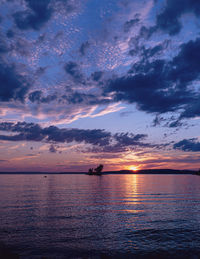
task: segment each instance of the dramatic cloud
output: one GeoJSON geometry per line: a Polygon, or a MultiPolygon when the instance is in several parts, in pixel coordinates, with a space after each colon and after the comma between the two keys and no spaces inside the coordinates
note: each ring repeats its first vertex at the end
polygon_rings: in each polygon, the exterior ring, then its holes
{"type": "Polygon", "coordinates": [[[0,85],[1,83],[0,90],[0,101],[6,102],[12,100],[10,99],[17,100],[18,100],[22,102],[24,101],[25,94],[26,94],[30,86],[25,77],[17,73],[15,68],[14,64],[9,66],[10,65],[5,64],[0,62],[0,85]]]}
{"type": "Polygon", "coordinates": [[[197,138],[194,138],[190,139],[185,139],[174,144],[173,147],[175,149],[184,150],[182,151],[200,152],[200,143],[197,138]]]}
{"type": "Polygon", "coordinates": [[[50,19],[52,14],[52,10],[49,6],[50,2],[50,0],[35,1],[36,0],[26,0],[26,2],[28,6],[28,10],[24,11],[17,12],[13,15],[17,26],[18,26],[19,29],[26,30],[32,28],[30,29],[38,30],[50,19]]]}
{"type": "Polygon", "coordinates": [[[170,69],[163,60],[157,60],[152,63],[146,64],[138,69],[142,72],[132,75],[134,76],[129,75],[119,78],[110,81],[106,90],[105,88],[105,92],[113,92],[114,94],[115,101],[126,101],[129,103],[136,103],[139,109],[148,112],[163,113],[176,110],[180,108],[184,104],[192,100],[192,98],[186,88],[180,89],[178,86],[174,88],[174,82],[171,81],[169,77],[170,69]]]}
{"type": "MultiPolygon", "coordinates": [[[[61,129],[54,126],[50,126],[45,128],[41,128],[38,124],[22,122],[14,123],[1,122],[0,125],[0,131],[4,131],[14,133],[19,133],[14,135],[13,134],[9,135],[0,135],[0,140],[13,141],[41,141],[53,143],[69,143],[73,142],[90,144],[96,147],[92,149],[87,149],[91,152],[122,152],[127,151],[131,146],[132,148],[139,147],[152,147],[157,146],[152,144],[141,142],[148,136],[145,134],[137,134],[135,135],[131,133],[120,133],[112,134],[109,132],[104,130],[98,129],[91,130],[77,129],[76,128],[70,129],[63,128],[61,129]]],[[[51,152],[56,152],[56,147],[52,144],[49,150],[51,152]]]]}
{"type": "MultiPolygon", "coordinates": [[[[185,118],[194,117],[200,114],[199,111],[199,94],[194,89],[190,88],[190,84],[195,80],[199,79],[200,73],[199,57],[200,49],[200,39],[198,38],[194,41],[190,41],[180,46],[180,52],[171,61],[161,60],[156,60],[152,62],[145,61],[134,65],[127,75],[114,79],[110,80],[107,87],[105,89],[105,94],[113,93],[115,101],[125,101],[129,103],[135,103],[140,110],[153,113],[163,113],[175,111],[183,108],[183,111],[180,118],[185,118]]],[[[156,49],[151,49],[150,52],[153,51],[152,56],[157,51],[161,50],[161,46],[157,46],[156,49]]],[[[180,124],[176,125],[180,127],[180,124]]]]}
{"type": "Polygon", "coordinates": [[[186,13],[193,12],[196,16],[200,16],[200,2],[195,0],[175,0],[177,1],[171,0],[167,0],[166,3],[165,9],[157,16],[157,27],[162,30],[169,33],[170,35],[174,35],[180,32],[182,25],[180,19],[182,15],[186,13]]]}
{"type": "Polygon", "coordinates": [[[184,119],[196,117],[200,116],[200,96],[198,96],[194,101],[188,104],[184,112],[181,114],[180,119],[184,119]]]}
{"type": "Polygon", "coordinates": [[[199,62],[200,54],[200,38],[197,38],[196,40],[185,43],[180,46],[180,51],[178,55],[174,57],[174,58],[171,64],[172,67],[170,75],[171,77],[175,82],[179,80],[183,85],[184,88],[184,84],[188,83],[196,79],[200,76],[200,66],[199,62]]]}
{"type": "Polygon", "coordinates": [[[67,63],[66,63],[64,67],[65,70],[67,74],[68,74],[73,78],[75,82],[79,82],[79,83],[83,82],[83,76],[77,63],[71,61],[67,63]]]}
{"type": "Polygon", "coordinates": [[[109,144],[111,133],[107,132],[103,130],[92,130],[70,129],[60,129],[54,126],[47,127],[42,129],[38,124],[22,122],[18,122],[17,124],[11,123],[0,123],[0,130],[2,131],[19,132],[19,134],[13,135],[1,135],[0,138],[1,140],[16,141],[42,141],[42,140],[50,142],[65,142],[70,143],[74,141],[79,143],[84,142],[88,144],[99,145],[105,145],[109,144]]]}

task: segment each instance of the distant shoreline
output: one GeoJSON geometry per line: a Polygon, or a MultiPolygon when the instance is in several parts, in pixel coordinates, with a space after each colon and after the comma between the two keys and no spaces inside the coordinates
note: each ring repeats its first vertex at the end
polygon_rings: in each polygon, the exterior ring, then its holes
{"type": "MultiPolygon", "coordinates": [[[[110,171],[106,171],[101,174],[103,175],[107,175],[111,174],[120,175],[129,174],[133,175],[146,174],[144,175],[151,174],[159,174],[157,175],[166,174],[197,174],[197,171],[189,170],[183,170],[165,169],[147,169],[145,170],[132,171],[130,170],[110,171]]],[[[24,174],[39,175],[69,175],[73,174],[76,175],[83,174],[83,175],[88,173],[86,172],[0,172],[0,176],[2,174],[21,174],[26,175],[24,174]]]]}

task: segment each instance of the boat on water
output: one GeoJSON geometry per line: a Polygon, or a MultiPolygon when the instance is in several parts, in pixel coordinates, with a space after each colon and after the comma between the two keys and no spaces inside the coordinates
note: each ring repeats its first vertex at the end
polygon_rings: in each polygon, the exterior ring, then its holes
{"type": "Polygon", "coordinates": [[[94,169],[92,168],[89,169],[87,175],[98,175],[98,176],[102,175],[103,166],[101,163],[99,166],[94,169]]]}

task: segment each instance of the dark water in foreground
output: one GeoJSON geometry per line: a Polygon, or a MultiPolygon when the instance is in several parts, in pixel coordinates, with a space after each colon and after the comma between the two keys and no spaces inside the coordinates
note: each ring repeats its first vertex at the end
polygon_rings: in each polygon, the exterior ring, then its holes
{"type": "Polygon", "coordinates": [[[200,258],[200,177],[193,175],[112,175],[100,176],[74,175],[48,175],[46,179],[41,175],[0,175],[0,241],[22,258],[127,258],[159,258],[200,258]]]}

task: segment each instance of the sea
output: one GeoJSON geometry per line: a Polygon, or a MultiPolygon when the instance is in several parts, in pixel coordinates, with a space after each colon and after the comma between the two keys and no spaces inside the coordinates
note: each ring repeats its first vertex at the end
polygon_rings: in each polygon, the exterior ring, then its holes
{"type": "Polygon", "coordinates": [[[0,243],[5,251],[5,259],[7,252],[11,253],[9,258],[31,258],[90,258],[94,259],[107,258],[200,258],[200,176],[194,175],[144,175],[136,174],[91,176],[80,174],[47,175],[21,174],[0,174],[0,243]]]}

